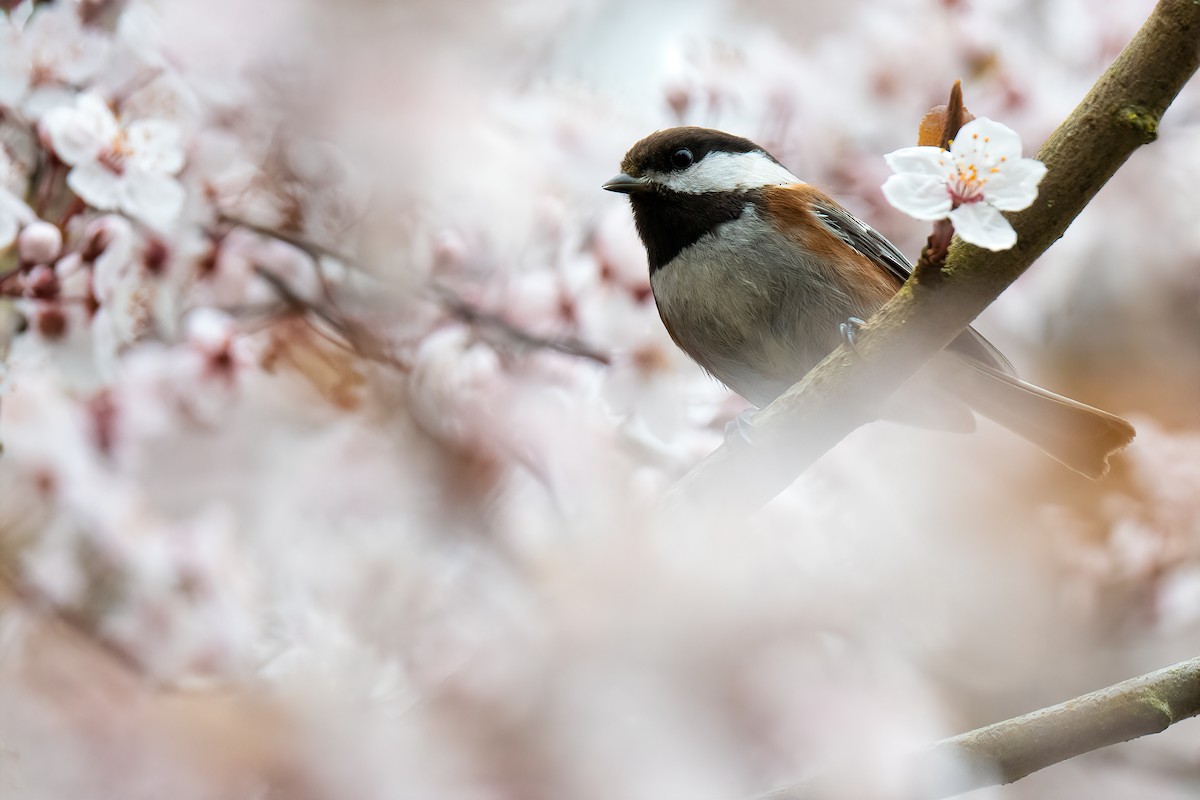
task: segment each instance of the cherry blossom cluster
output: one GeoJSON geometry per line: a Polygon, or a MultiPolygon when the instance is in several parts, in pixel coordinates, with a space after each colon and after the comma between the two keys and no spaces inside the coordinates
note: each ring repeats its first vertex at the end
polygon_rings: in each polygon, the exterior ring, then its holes
{"type": "Polygon", "coordinates": [[[335,263],[321,269],[316,248],[288,243],[340,232],[361,214],[364,185],[353,183],[330,145],[294,136],[272,157],[268,110],[251,124],[223,118],[222,86],[203,85],[164,49],[160,15],[153,3],[20,3],[0,17],[0,283],[4,383],[1,439],[16,482],[2,489],[5,498],[23,493],[54,520],[21,555],[26,587],[69,612],[97,607],[97,593],[116,591],[94,622],[98,634],[125,649],[155,674],[233,670],[252,639],[251,595],[217,577],[238,572],[237,519],[222,503],[201,502],[193,513],[168,513],[137,477],[138,449],[181,431],[221,428],[243,389],[247,371],[263,369],[294,353],[274,320],[288,316],[337,280],[335,263]],[[247,228],[229,220],[248,215],[247,228]]]}

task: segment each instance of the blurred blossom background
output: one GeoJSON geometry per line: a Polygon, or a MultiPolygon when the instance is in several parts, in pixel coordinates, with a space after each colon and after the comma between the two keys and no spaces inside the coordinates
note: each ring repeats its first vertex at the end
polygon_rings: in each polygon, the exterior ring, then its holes
{"type": "MultiPolygon", "coordinates": [[[[0,796],[18,798],[581,798],[734,800],[849,762],[858,766],[845,797],[903,797],[906,749],[1198,655],[1200,636],[1200,90],[1191,85],[1164,117],[1158,142],[1137,153],[1060,240],[977,324],[1031,380],[1131,418],[1139,437],[1098,484],[1074,475],[984,419],[969,437],[875,423],[857,431],[744,524],[664,523],[655,509],[670,484],[722,441],[724,425],[746,406],[676,351],[659,322],[627,203],[598,189],[636,139],[676,123],[719,127],[759,141],[797,174],[825,188],[914,257],[929,230],[883,203],[884,153],[915,143],[918,119],[962,78],[968,108],[1019,130],[1031,155],[1127,42],[1154,4],[1043,0],[419,2],[25,0],[0,21],[0,796]]],[[[977,797],[1193,798],[1200,787],[1200,726],[1194,720],[1144,740],[1094,753],[977,797]]]]}

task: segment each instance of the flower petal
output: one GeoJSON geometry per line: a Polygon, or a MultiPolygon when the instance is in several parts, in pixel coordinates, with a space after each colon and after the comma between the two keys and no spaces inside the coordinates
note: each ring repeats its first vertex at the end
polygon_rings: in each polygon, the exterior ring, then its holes
{"type": "Polygon", "coordinates": [[[119,204],[119,177],[94,159],[76,165],[67,175],[67,184],[78,196],[90,205],[101,210],[116,210],[119,204]]]}
{"type": "Polygon", "coordinates": [[[120,129],[116,118],[106,101],[99,95],[94,92],[85,92],[78,97],[76,104],[76,110],[80,118],[80,123],[91,129],[100,141],[106,144],[116,137],[120,129]]]}
{"type": "Polygon", "coordinates": [[[951,145],[951,151],[954,155],[966,158],[978,155],[994,162],[1019,159],[1022,154],[1022,143],[1020,137],[1016,132],[1004,125],[985,117],[980,117],[968,123],[961,128],[951,145]]]}
{"type": "Polygon", "coordinates": [[[992,251],[1007,250],[1017,242],[1016,232],[999,211],[984,203],[980,202],[963,205],[950,212],[949,216],[957,234],[965,241],[992,251]]]}
{"type": "Polygon", "coordinates": [[[130,215],[156,227],[165,226],[178,218],[182,210],[186,196],[183,186],[173,178],[162,173],[150,172],[131,167],[126,172],[121,183],[121,209],[130,215]]]}
{"type": "Polygon", "coordinates": [[[60,159],[70,165],[80,164],[94,158],[102,145],[93,131],[81,124],[74,108],[61,106],[48,111],[42,118],[41,126],[49,141],[51,146],[60,159]]]}
{"type": "Polygon", "coordinates": [[[920,220],[933,220],[944,219],[951,210],[951,198],[947,190],[945,179],[940,176],[906,173],[889,176],[882,187],[883,194],[891,205],[908,215],[920,220]]]}
{"type": "Polygon", "coordinates": [[[108,50],[108,39],[89,28],[85,28],[81,22],[78,10],[66,4],[40,4],[24,28],[23,35],[29,50],[36,55],[38,61],[48,66],[54,79],[73,85],[82,85],[87,83],[99,69],[108,50]]]}
{"type": "Polygon", "coordinates": [[[15,194],[0,186],[0,215],[12,217],[21,225],[27,225],[37,220],[37,216],[29,206],[15,194]]]}
{"type": "Polygon", "coordinates": [[[28,119],[40,121],[49,111],[59,107],[74,107],[76,92],[66,86],[50,84],[33,87],[26,96],[20,107],[28,119]]]}
{"type": "Polygon", "coordinates": [[[32,65],[14,37],[0,35],[0,104],[10,108],[19,107],[20,102],[30,88],[32,65]]]}
{"type": "Polygon", "coordinates": [[[175,124],[161,120],[151,119],[144,119],[131,122],[127,128],[127,136],[130,149],[129,159],[131,163],[149,172],[175,174],[183,167],[184,154],[180,145],[181,131],[175,124]]]}
{"type": "Polygon", "coordinates": [[[17,218],[0,210],[0,251],[11,245],[16,238],[19,228],[17,218]]]}
{"type": "Polygon", "coordinates": [[[59,107],[48,110],[40,122],[49,139],[52,147],[63,161],[71,165],[77,165],[94,159],[102,149],[108,147],[118,134],[119,128],[114,116],[102,98],[92,93],[86,93],[79,96],[72,107],[59,107]]]}
{"type": "Polygon", "coordinates": [[[900,174],[908,173],[944,177],[949,175],[953,168],[953,162],[941,148],[937,147],[921,146],[900,149],[884,156],[886,162],[893,172],[900,174]]]}
{"type": "Polygon", "coordinates": [[[1008,161],[999,166],[996,173],[990,176],[985,188],[986,202],[999,210],[1006,211],[1022,210],[1030,206],[1038,195],[1038,185],[1047,171],[1043,163],[1034,159],[1020,159],[1015,161],[1008,161]]]}

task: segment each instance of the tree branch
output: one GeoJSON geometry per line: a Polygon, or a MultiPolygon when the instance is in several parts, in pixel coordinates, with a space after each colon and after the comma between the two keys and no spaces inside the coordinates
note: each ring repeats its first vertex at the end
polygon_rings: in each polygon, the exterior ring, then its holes
{"type": "MultiPolygon", "coordinates": [[[[938,800],[982,787],[1014,782],[1030,774],[1076,756],[1142,736],[1161,732],[1171,725],[1200,714],[1200,657],[1075,698],[1072,700],[937,742],[913,760],[911,773],[919,777],[919,784],[905,799],[910,800],[938,800]]],[[[828,774],[796,786],[777,790],[762,796],[759,800],[811,800],[839,795],[838,787],[853,785],[854,774],[828,774]]]]}
{"type": "Polygon", "coordinates": [[[674,486],[673,497],[682,508],[712,508],[716,499],[725,513],[746,514],[769,500],[855,428],[876,418],[868,398],[885,398],[953,339],[1066,230],[1073,220],[1136,148],[1155,140],[1160,117],[1200,64],[1200,4],[1189,0],[1161,0],[1140,30],[1074,111],[1042,147],[1037,157],[1049,167],[1034,206],[1008,217],[1020,237],[1013,250],[989,252],[954,239],[943,273],[935,278],[916,274],[858,333],[853,351],[843,344],[798,383],[755,416],[753,445],[732,439],[709,456],[674,486]]]}
{"type": "MultiPolygon", "coordinates": [[[[553,338],[536,335],[522,329],[499,316],[476,307],[460,297],[448,287],[434,283],[427,291],[447,314],[496,338],[522,350],[548,350],[606,365],[611,363],[609,356],[575,337],[553,338]]],[[[371,359],[399,365],[398,359],[386,354],[370,332],[339,312],[337,317],[327,308],[321,308],[300,298],[276,276],[259,266],[255,271],[269,283],[280,298],[293,310],[313,313],[336,329],[362,354],[371,359]]],[[[292,234],[255,224],[237,217],[222,215],[219,221],[293,246],[309,255],[320,269],[320,259],[326,257],[361,271],[368,271],[356,259],[320,244],[292,234]]],[[[321,274],[321,285],[329,307],[334,305],[328,285],[321,274]]],[[[0,272],[0,280],[7,276],[0,272]]]]}

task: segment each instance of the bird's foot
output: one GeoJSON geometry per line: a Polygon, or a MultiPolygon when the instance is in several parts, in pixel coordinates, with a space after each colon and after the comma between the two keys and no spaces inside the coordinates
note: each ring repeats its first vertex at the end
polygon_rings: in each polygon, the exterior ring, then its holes
{"type": "Polygon", "coordinates": [[[858,356],[861,356],[856,345],[856,342],[859,330],[865,325],[865,321],[857,317],[851,316],[844,322],[840,323],[838,327],[840,335],[849,348],[858,356]]]}
{"type": "Polygon", "coordinates": [[[753,419],[760,410],[755,408],[749,408],[740,413],[726,424],[725,429],[726,442],[753,445],[755,430],[753,423],[753,419]]]}

